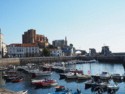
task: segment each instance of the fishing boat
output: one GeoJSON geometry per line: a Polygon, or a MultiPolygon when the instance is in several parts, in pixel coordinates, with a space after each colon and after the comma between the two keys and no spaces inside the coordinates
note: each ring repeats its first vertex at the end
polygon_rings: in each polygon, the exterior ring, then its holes
{"type": "Polygon", "coordinates": [[[36,82],[33,84],[37,87],[47,87],[54,86],[58,84],[56,81],[57,80],[51,80],[45,79],[45,80],[37,82],[36,82]]]}

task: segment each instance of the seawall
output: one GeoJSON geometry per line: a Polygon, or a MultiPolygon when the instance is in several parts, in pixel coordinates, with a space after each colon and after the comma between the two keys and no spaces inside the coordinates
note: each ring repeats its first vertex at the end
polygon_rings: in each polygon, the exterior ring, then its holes
{"type": "Polygon", "coordinates": [[[121,63],[125,64],[125,56],[98,56],[94,57],[86,56],[67,56],[63,57],[35,57],[21,58],[4,58],[0,59],[0,66],[4,66],[12,64],[18,65],[22,64],[33,63],[43,63],[50,62],[48,63],[62,61],[77,60],[75,59],[80,60],[90,60],[95,59],[101,62],[108,62],[117,63],[121,63]]]}
{"type": "Polygon", "coordinates": [[[0,59],[0,66],[5,66],[13,64],[15,65],[19,65],[20,63],[20,59],[18,58],[4,58],[0,59]]]}

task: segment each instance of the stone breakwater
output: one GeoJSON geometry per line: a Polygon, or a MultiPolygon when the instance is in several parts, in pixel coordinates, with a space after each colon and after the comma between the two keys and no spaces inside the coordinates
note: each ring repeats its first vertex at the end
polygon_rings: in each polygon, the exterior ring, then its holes
{"type": "Polygon", "coordinates": [[[90,60],[95,59],[101,62],[108,62],[117,63],[121,63],[125,64],[125,56],[98,56],[94,57],[86,56],[65,56],[61,57],[35,57],[21,58],[4,58],[0,59],[0,66],[4,66],[12,64],[20,65],[20,64],[35,63],[43,63],[47,62],[45,63],[50,62],[48,63],[62,61],[66,62],[64,61],[75,60],[90,60]]]}

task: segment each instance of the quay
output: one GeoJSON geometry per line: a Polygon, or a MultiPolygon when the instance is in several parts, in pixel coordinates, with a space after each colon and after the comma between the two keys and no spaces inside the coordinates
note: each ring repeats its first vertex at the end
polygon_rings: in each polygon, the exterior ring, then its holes
{"type": "Polygon", "coordinates": [[[120,63],[125,64],[125,56],[94,56],[96,57],[88,56],[64,56],[62,57],[34,57],[20,58],[4,58],[0,59],[0,66],[4,66],[12,64],[17,65],[22,65],[20,64],[24,65],[22,64],[33,63],[39,63],[37,64],[42,63],[49,63],[63,61],[63,62],[71,60],[93,60],[93,59],[97,60],[101,62],[105,62],[106,64],[106,62],[115,63],[120,63]]]}

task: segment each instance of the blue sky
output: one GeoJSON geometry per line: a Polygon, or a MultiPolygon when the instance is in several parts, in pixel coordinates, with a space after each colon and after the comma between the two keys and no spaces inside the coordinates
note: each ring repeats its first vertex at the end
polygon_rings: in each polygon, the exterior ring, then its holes
{"type": "Polygon", "coordinates": [[[68,44],[73,43],[74,47],[82,49],[87,51],[88,52],[90,48],[94,48],[98,51],[97,52],[101,51],[101,47],[105,45],[109,46],[112,52],[125,52],[125,43],[124,45],[125,40],[124,35],[125,37],[125,0],[0,0],[0,27],[4,35],[4,39],[6,43],[6,44],[15,43],[21,43],[22,41],[22,34],[29,29],[36,29],[38,34],[42,34],[48,37],[50,43],[52,43],[52,40],[63,39],[67,36],[68,42],[68,44]]]}

